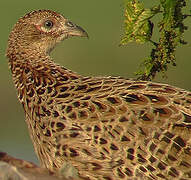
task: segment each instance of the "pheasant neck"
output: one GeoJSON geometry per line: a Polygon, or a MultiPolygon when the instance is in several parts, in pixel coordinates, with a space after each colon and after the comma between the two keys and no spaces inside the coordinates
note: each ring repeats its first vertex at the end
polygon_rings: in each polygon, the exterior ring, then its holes
{"type": "Polygon", "coordinates": [[[25,52],[26,51],[19,51],[21,52],[7,54],[7,55],[9,59],[9,66],[12,72],[13,80],[18,92],[19,99],[23,105],[26,101],[26,97],[30,94],[29,90],[32,89],[36,91],[42,87],[47,86],[48,88],[48,84],[47,81],[51,81],[52,84],[62,83],[66,84],[70,87],[70,82],[76,80],[81,77],[79,75],[53,62],[49,55],[37,52],[35,53],[34,51],[29,53],[29,51],[25,52]]]}

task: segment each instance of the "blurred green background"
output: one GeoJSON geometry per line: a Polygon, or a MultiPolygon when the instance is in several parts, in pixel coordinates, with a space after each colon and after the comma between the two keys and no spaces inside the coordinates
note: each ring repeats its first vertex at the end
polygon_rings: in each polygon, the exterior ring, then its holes
{"type": "MultiPolygon", "coordinates": [[[[52,53],[52,57],[59,63],[72,70],[84,75],[90,75],[94,76],[99,75],[110,76],[108,75],[128,77],[134,77],[133,73],[137,70],[141,60],[148,55],[151,45],[147,44],[143,45],[132,43],[124,47],[119,47],[119,43],[123,32],[123,0],[118,0],[114,1],[108,0],[90,0],[61,0],[48,1],[40,0],[27,1],[21,0],[14,1],[10,0],[5,1],[1,0],[0,5],[0,17],[1,21],[0,30],[0,72],[1,70],[0,80],[0,151],[4,151],[14,156],[35,162],[37,162],[24,120],[24,114],[21,106],[18,102],[12,81],[10,72],[8,69],[7,60],[4,55],[7,43],[8,35],[12,27],[19,17],[32,10],[39,9],[51,9],[62,13],[72,21],[82,27],[88,32],[90,37],[89,40],[82,38],[74,38],[66,41],[57,46],[55,50],[52,53]]],[[[159,77],[154,81],[167,83],[189,90],[191,89],[191,58],[191,47],[189,44],[177,49],[177,67],[171,67],[167,74],[169,79],[162,79],[159,77]]],[[[185,39],[191,44],[191,29],[185,33],[185,39]]],[[[187,19],[185,23],[191,27],[191,19],[187,19]]],[[[158,38],[156,34],[154,38],[158,38]]]]}

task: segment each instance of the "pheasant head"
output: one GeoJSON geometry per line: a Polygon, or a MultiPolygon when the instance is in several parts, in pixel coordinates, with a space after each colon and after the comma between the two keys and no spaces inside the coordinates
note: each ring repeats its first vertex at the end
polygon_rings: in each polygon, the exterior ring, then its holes
{"type": "Polygon", "coordinates": [[[20,52],[36,50],[42,53],[48,53],[54,48],[56,44],[65,39],[69,37],[74,36],[88,37],[88,34],[79,26],[73,23],[63,16],[53,11],[47,10],[37,10],[39,11],[34,11],[30,13],[19,19],[19,20],[14,27],[9,37],[7,52],[7,56],[14,51],[20,52]]]}

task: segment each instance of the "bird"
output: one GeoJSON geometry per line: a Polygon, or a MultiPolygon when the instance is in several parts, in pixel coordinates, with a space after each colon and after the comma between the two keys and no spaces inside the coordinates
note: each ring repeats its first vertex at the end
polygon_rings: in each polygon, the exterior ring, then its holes
{"type": "Polygon", "coordinates": [[[59,171],[64,165],[71,165],[74,169],[78,177],[85,180],[118,180],[122,179],[129,180],[142,180],[147,179],[152,180],[161,179],[170,180],[174,179],[181,180],[191,179],[191,92],[171,85],[148,81],[137,80],[120,77],[105,77],[83,76],[60,65],[54,62],[50,55],[51,52],[56,45],[64,40],[74,36],[83,37],[88,37],[87,33],[84,29],[77,25],[61,14],[50,10],[35,10],[20,18],[11,31],[9,36],[6,54],[14,83],[17,90],[18,98],[24,109],[25,117],[31,139],[36,153],[40,162],[41,166],[55,172],[59,171]]]}

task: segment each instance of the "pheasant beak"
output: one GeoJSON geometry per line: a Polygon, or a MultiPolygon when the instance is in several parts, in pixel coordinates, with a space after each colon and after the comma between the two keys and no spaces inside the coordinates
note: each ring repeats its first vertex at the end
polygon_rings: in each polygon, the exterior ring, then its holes
{"type": "Polygon", "coordinates": [[[69,21],[68,20],[65,24],[66,29],[67,33],[67,34],[69,37],[72,36],[87,37],[88,38],[89,37],[87,33],[84,29],[77,25],[76,25],[69,21]]]}

